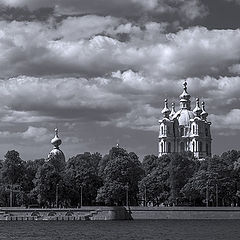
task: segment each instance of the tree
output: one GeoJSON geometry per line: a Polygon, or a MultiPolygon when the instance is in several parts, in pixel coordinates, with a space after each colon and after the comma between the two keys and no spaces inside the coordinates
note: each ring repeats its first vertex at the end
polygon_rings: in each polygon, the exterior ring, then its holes
{"type": "Polygon", "coordinates": [[[98,188],[102,185],[102,181],[98,173],[99,162],[101,161],[101,154],[97,153],[92,154],[88,152],[83,153],[85,154],[80,154],[74,157],[70,158],[67,163],[65,176],[64,181],[66,185],[66,190],[71,197],[69,198],[70,204],[76,206],[80,204],[81,198],[80,193],[82,187],[82,194],[83,192],[82,200],[84,205],[90,205],[95,204],[97,193],[98,188]]]}
{"type": "Polygon", "coordinates": [[[12,185],[13,184],[20,183],[21,180],[24,174],[24,162],[20,157],[18,152],[14,150],[10,151],[8,151],[5,156],[5,160],[3,164],[2,174],[3,180],[4,182],[12,185]]]}
{"type": "Polygon", "coordinates": [[[186,198],[191,198],[197,205],[201,205],[202,203],[206,201],[206,194],[208,190],[208,199],[210,205],[229,205],[236,201],[237,196],[236,181],[234,177],[234,162],[237,156],[235,151],[231,151],[222,154],[221,157],[218,156],[214,156],[203,161],[201,163],[198,170],[194,174],[188,181],[182,189],[181,191],[186,198]]]}
{"type": "Polygon", "coordinates": [[[138,204],[138,200],[137,196],[138,192],[138,183],[143,175],[144,171],[142,170],[141,165],[136,154],[134,153],[129,153],[124,149],[115,147],[110,150],[108,156],[104,159],[108,159],[107,163],[104,169],[103,174],[104,178],[103,179],[104,185],[99,189],[97,197],[97,202],[103,202],[110,205],[121,205],[126,204],[126,196],[128,193],[129,199],[129,204],[136,205],[138,204]]]}
{"type": "Polygon", "coordinates": [[[167,204],[168,204],[168,200],[170,193],[170,189],[168,180],[169,178],[169,171],[168,166],[170,162],[170,159],[168,155],[165,155],[157,159],[152,155],[147,158],[144,160],[148,159],[152,164],[147,164],[147,170],[146,168],[146,164],[145,167],[147,174],[139,183],[140,194],[140,197],[148,202],[152,202],[154,206],[155,205],[158,205],[162,203],[167,204]],[[154,169],[153,167],[154,164],[154,169]]]}
{"type": "Polygon", "coordinates": [[[33,190],[35,186],[34,183],[35,178],[38,170],[41,166],[42,167],[45,162],[45,160],[43,159],[37,159],[33,161],[31,160],[24,163],[24,174],[20,183],[21,189],[22,191],[20,195],[19,193],[19,199],[21,199],[21,201],[19,203],[20,205],[24,205],[23,204],[27,206],[30,204],[36,204],[37,202],[37,195],[34,195],[32,190],[33,190]]]}
{"type": "Polygon", "coordinates": [[[182,199],[181,190],[184,186],[187,183],[188,179],[192,177],[196,169],[197,163],[193,157],[192,154],[187,153],[185,154],[179,154],[175,153],[169,155],[170,158],[170,162],[168,166],[169,170],[169,186],[171,190],[169,200],[171,204],[177,205],[181,204],[182,199]]]}
{"type": "Polygon", "coordinates": [[[146,174],[148,174],[152,172],[158,165],[158,157],[154,155],[148,155],[144,157],[142,164],[142,166],[146,174]]]}
{"type": "MultiPolygon", "coordinates": [[[[55,168],[53,165],[48,162],[49,163],[44,163],[38,170],[36,175],[36,179],[34,180],[35,186],[35,187],[32,191],[37,195],[39,204],[42,205],[50,207],[55,206],[57,183],[59,187],[59,193],[63,192],[61,191],[63,184],[62,176],[60,174],[55,168]]],[[[60,194],[60,199],[61,201],[63,197],[62,194],[60,194]]]]}

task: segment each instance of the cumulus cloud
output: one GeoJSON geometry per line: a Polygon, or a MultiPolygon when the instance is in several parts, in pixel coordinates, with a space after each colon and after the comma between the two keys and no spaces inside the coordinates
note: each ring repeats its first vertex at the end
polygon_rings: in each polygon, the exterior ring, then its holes
{"type": "Polygon", "coordinates": [[[240,64],[235,64],[233,65],[228,68],[230,73],[236,74],[240,74],[240,64]]]}
{"type": "MultiPolygon", "coordinates": [[[[1,113],[1,117],[2,123],[7,122],[13,123],[15,122],[27,124],[44,122],[49,123],[60,122],[72,132],[73,132],[77,122],[80,121],[87,124],[94,123],[103,126],[112,126],[122,128],[127,128],[151,131],[156,131],[157,127],[157,121],[161,116],[160,112],[163,105],[164,98],[169,98],[169,102],[175,102],[178,109],[178,97],[181,93],[183,80],[168,79],[160,81],[129,70],[124,72],[116,71],[111,76],[105,77],[88,79],[80,78],[57,78],[53,79],[28,77],[23,77],[14,78],[1,82],[1,93],[0,100],[1,104],[4,108],[1,113]]],[[[207,111],[211,114],[209,118],[213,123],[217,119],[216,117],[229,112],[229,109],[234,109],[239,105],[240,77],[226,77],[214,78],[209,76],[202,78],[188,78],[189,92],[192,96],[193,106],[194,104],[194,98],[199,97],[206,102],[207,111]]]]}
{"type": "Polygon", "coordinates": [[[0,4],[11,7],[27,7],[31,11],[41,8],[52,8],[55,10],[55,14],[60,15],[88,14],[97,13],[101,15],[107,15],[129,17],[138,17],[143,15],[146,16],[155,16],[157,19],[159,15],[168,13],[174,16],[182,17],[186,19],[192,20],[206,16],[207,11],[205,7],[200,0],[182,0],[178,1],[174,0],[120,0],[122,1],[114,0],[99,0],[95,1],[79,0],[42,0],[40,1],[36,0],[0,0],[0,4]]]}
{"type": "Polygon", "coordinates": [[[15,141],[18,139],[33,141],[37,143],[43,143],[49,140],[51,136],[49,133],[48,129],[45,128],[29,126],[26,130],[22,132],[6,131],[1,131],[0,134],[1,138],[5,138],[15,139],[15,141]]]}
{"type": "MultiPolygon", "coordinates": [[[[226,114],[222,115],[216,115],[212,114],[211,117],[211,118],[214,123],[214,127],[221,130],[220,131],[220,132],[223,131],[225,136],[229,132],[231,136],[232,132],[231,130],[233,130],[240,130],[240,123],[239,125],[240,119],[240,109],[232,109],[231,111],[226,114]]],[[[235,131],[235,135],[236,134],[238,133],[235,131]]]]}
{"type": "Polygon", "coordinates": [[[209,30],[203,27],[195,27],[168,34],[164,33],[164,25],[159,23],[149,22],[142,26],[134,25],[112,17],[85,16],[83,17],[67,18],[57,25],[49,23],[47,24],[36,22],[0,22],[1,31],[0,32],[0,68],[2,77],[8,77],[21,75],[46,76],[50,75],[65,76],[78,76],[91,77],[102,76],[120,70],[131,69],[135,71],[142,72],[146,75],[157,78],[173,78],[177,79],[187,77],[201,77],[205,75],[219,76],[227,71],[228,67],[239,61],[240,57],[240,30],[209,30]],[[120,41],[119,34],[126,34],[128,41],[120,41]],[[75,29],[74,26],[78,26],[78,31],[74,32],[68,29],[75,29]]]}
{"type": "Polygon", "coordinates": [[[9,0],[0,0],[3,6],[23,8],[34,15],[34,11],[40,10],[44,7],[50,8],[53,14],[47,21],[40,22],[35,16],[32,21],[0,21],[0,67],[1,79],[0,112],[2,136],[19,139],[27,143],[48,142],[51,137],[50,130],[59,124],[65,132],[64,142],[73,153],[79,145],[84,146],[97,145],[103,136],[109,139],[108,132],[123,134],[123,130],[136,134],[143,131],[144,135],[157,132],[158,123],[164,98],[169,98],[169,102],[175,102],[178,108],[178,97],[182,90],[182,82],[187,79],[194,106],[194,98],[199,97],[205,101],[210,120],[219,134],[230,135],[238,129],[240,79],[238,78],[240,57],[240,30],[210,30],[204,27],[197,26],[170,32],[171,22],[179,18],[181,23],[175,22],[176,26],[204,17],[209,12],[199,0],[145,0],[128,0],[118,1],[112,0],[86,1],[68,0],[49,1],[25,0],[21,1],[9,0]],[[234,120],[230,130],[219,131],[219,129],[227,129],[232,117],[234,120]],[[162,22],[166,14],[172,20],[162,22]],[[94,130],[94,136],[89,135],[94,130]]]}

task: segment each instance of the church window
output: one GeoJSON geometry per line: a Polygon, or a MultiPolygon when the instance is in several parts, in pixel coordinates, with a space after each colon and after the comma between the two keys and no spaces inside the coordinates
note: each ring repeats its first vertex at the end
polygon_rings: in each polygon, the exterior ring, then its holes
{"type": "Polygon", "coordinates": [[[209,147],[207,143],[206,146],[206,155],[209,156],[209,147]]]}
{"type": "Polygon", "coordinates": [[[180,152],[184,152],[185,151],[184,146],[184,142],[181,142],[180,145],[180,152]]]}
{"type": "Polygon", "coordinates": [[[192,143],[193,148],[193,152],[195,152],[195,142],[192,143]]]}
{"type": "Polygon", "coordinates": [[[162,142],[161,144],[161,151],[163,154],[164,151],[164,147],[162,142]]]}
{"type": "Polygon", "coordinates": [[[199,151],[202,152],[203,151],[202,147],[203,148],[202,142],[199,142],[199,151]]]}
{"type": "Polygon", "coordinates": [[[194,124],[192,129],[193,133],[194,135],[195,133],[195,128],[194,124]]]}
{"type": "Polygon", "coordinates": [[[162,136],[164,133],[164,127],[162,125],[161,130],[162,136]]]}
{"type": "Polygon", "coordinates": [[[171,144],[172,143],[168,142],[168,153],[171,153],[171,144]]]}
{"type": "Polygon", "coordinates": [[[205,133],[207,137],[208,135],[208,130],[209,129],[205,128],[205,133]]]}
{"type": "Polygon", "coordinates": [[[184,136],[184,128],[181,128],[180,131],[180,135],[183,136],[184,136]]]}

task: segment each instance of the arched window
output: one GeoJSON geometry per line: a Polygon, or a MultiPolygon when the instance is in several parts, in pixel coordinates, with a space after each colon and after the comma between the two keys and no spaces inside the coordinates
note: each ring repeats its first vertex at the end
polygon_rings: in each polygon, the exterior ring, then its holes
{"type": "Polygon", "coordinates": [[[209,129],[205,128],[205,135],[208,136],[208,130],[209,129]]]}
{"type": "Polygon", "coordinates": [[[161,151],[163,154],[164,151],[164,147],[162,142],[161,144],[161,151]]]}
{"type": "Polygon", "coordinates": [[[180,135],[183,136],[184,136],[184,128],[181,128],[180,131],[180,135]]]}
{"type": "Polygon", "coordinates": [[[164,127],[162,125],[161,130],[162,136],[164,133],[164,127]]]}
{"type": "Polygon", "coordinates": [[[193,148],[193,152],[195,152],[195,142],[192,143],[193,148]]]}
{"type": "Polygon", "coordinates": [[[207,143],[206,146],[206,155],[209,156],[209,147],[207,143]]]}
{"type": "Polygon", "coordinates": [[[180,152],[184,152],[185,151],[184,142],[181,142],[180,145],[180,152]]]}
{"type": "Polygon", "coordinates": [[[195,127],[194,124],[192,130],[193,134],[195,134],[195,127]]]}
{"type": "Polygon", "coordinates": [[[171,153],[171,144],[172,143],[168,142],[168,153],[171,153]]]}
{"type": "Polygon", "coordinates": [[[203,147],[202,142],[199,142],[199,151],[202,152],[203,151],[203,147]]]}

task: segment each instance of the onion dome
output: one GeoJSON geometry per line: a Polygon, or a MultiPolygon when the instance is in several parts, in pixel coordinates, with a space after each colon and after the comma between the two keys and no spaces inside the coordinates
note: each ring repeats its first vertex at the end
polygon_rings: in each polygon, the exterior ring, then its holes
{"type": "Polygon", "coordinates": [[[176,116],[178,120],[179,126],[188,126],[190,125],[190,121],[192,118],[193,120],[195,116],[194,115],[192,111],[186,109],[182,109],[178,111],[175,116],[176,116]]]}
{"type": "Polygon", "coordinates": [[[202,113],[202,109],[200,107],[199,98],[196,98],[196,106],[193,111],[193,113],[194,113],[196,117],[200,117],[201,113],[202,113]]]}
{"type": "Polygon", "coordinates": [[[162,113],[164,117],[165,118],[169,118],[169,116],[171,112],[169,108],[168,107],[168,101],[169,100],[165,99],[165,105],[163,111],[162,109],[162,113]]]}
{"type": "Polygon", "coordinates": [[[62,142],[58,135],[58,129],[55,129],[55,135],[53,139],[52,138],[51,143],[54,147],[54,148],[58,149],[62,142]]]}
{"type": "Polygon", "coordinates": [[[206,120],[208,115],[208,114],[205,109],[205,102],[202,102],[202,111],[201,116],[203,120],[206,120]]]}
{"type": "Polygon", "coordinates": [[[48,157],[47,161],[48,161],[54,166],[56,170],[60,172],[64,170],[65,162],[65,158],[64,154],[59,148],[62,142],[58,135],[58,129],[55,129],[55,135],[53,139],[52,138],[51,143],[54,147],[53,148],[48,155],[48,157]]]}
{"type": "Polygon", "coordinates": [[[181,108],[183,109],[187,109],[190,110],[191,108],[190,104],[191,105],[190,97],[191,98],[190,94],[187,91],[187,82],[185,81],[183,85],[183,89],[184,89],[182,94],[178,97],[180,97],[181,108]]]}
{"type": "Polygon", "coordinates": [[[175,103],[172,103],[172,106],[170,116],[171,120],[175,115],[176,114],[175,107],[175,103]]]}

